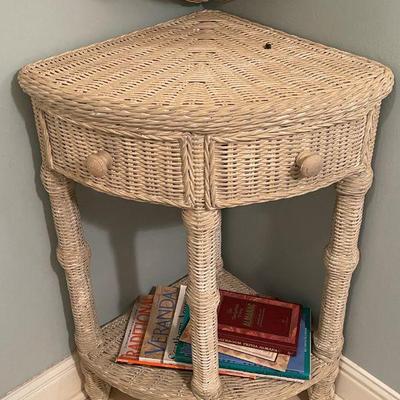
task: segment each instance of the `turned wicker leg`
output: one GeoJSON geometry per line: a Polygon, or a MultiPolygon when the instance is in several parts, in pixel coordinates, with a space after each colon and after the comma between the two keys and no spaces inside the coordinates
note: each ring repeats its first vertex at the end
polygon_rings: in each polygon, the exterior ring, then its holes
{"type": "Polygon", "coordinates": [[[218,218],[219,221],[216,232],[216,246],[215,250],[216,256],[216,264],[217,272],[218,276],[222,272],[224,267],[222,255],[222,224],[221,226],[222,221],[221,214],[221,210],[216,210],[219,215],[218,218]]]}
{"type": "MultiPolygon", "coordinates": [[[[75,340],[79,354],[87,354],[101,344],[102,337],[95,310],[89,273],[90,250],[84,239],[78,210],[73,191],[73,182],[43,166],[41,173],[43,185],[49,194],[55,226],[58,238],[57,258],[65,271],[69,292],[75,327],[75,340]]],[[[85,389],[91,400],[104,400],[109,398],[109,386],[103,382],[82,366],[82,370],[85,380],[85,389]]]]}
{"type": "Polygon", "coordinates": [[[217,309],[219,301],[219,293],[217,285],[217,264],[220,258],[220,212],[216,210],[211,211],[197,210],[183,210],[183,218],[187,231],[187,243],[189,278],[188,287],[188,302],[190,307],[192,324],[192,344],[193,368],[192,391],[198,399],[205,400],[218,399],[222,390],[218,372],[217,335],[217,309]]]}
{"type": "Polygon", "coordinates": [[[86,368],[82,362],[81,365],[81,370],[84,377],[85,382],[84,387],[86,392],[91,400],[105,400],[109,399],[110,386],[99,378],[94,374],[88,370],[86,368]]]}
{"type": "Polygon", "coordinates": [[[324,294],[322,301],[319,326],[314,338],[315,355],[334,365],[336,372],[310,390],[310,400],[332,400],[334,396],[334,383],[336,378],[343,345],[343,328],[347,299],[352,275],[359,261],[358,240],[362,218],[365,195],[372,183],[372,170],[369,168],[356,175],[349,177],[337,184],[337,199],[332,231],[330,242],[326,250],[325,261],[327,272],[324,294]]]}

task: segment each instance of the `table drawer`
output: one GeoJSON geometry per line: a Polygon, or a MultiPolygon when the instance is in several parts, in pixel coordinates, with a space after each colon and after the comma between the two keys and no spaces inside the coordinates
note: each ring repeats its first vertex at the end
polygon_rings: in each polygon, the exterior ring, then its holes
{"type": "Polygon", "coordinates": [[[118,132],[96,129],[47,113],[43,113],[46,133],[50,149],[49,153],[52,168],[58,172],[78,182],[103,192],[130,199],[170,205],[185,208],[193,206],[193,195],[187,176],[193,176],[190,171],[192,167],[188,135],[177,133],[167,133],[157,134],[145,132],[118,132]]]}
{"type": "Polygon", "coordinates": [[[206,181],[207,205],[212,208],[222,208],[273,200],[295,196],[327,186],[341,179],[359,167],[361,162],[365,134],[366,118],[359,119],[326,127],[309,130],[304,126],[294,132],[271,134],[257,134],[254,139],[250,140],[239,136],[226,138],[218,136],[211,136],[207,138],[208,157],[207,161],[208,177],[206,181]],[[317,175],[310,177],[303,177],[296,162],[301,153],[316,155],[320,163],[317,175]]]}

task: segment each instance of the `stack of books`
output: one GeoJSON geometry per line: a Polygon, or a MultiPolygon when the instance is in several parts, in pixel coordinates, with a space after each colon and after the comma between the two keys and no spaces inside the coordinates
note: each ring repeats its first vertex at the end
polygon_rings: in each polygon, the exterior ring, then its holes
{"type": "MultiPolygon", "coordinates": [[[[221,299],[218,311],[218,339],[219,365],[221,374],[250,378],[267,377],[292,381],[302,382],[310,379],[311,367],[311,314],[310,309],[297,304],[287,302],[264,296],[244,294],[221,290],[221,299]]],[[[158,286],[153,294],[139,297],[133,307],[123,342],[116,361],[122,363],[188,370],[192,369],[190,309],[186,302],[186,287],[182,285],[178,288],[158,286]]]]}

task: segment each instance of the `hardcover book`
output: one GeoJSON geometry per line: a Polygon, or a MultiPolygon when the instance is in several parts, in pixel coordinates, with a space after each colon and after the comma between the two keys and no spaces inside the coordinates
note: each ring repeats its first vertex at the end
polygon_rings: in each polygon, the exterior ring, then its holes
{"type": "Polygon", "coordinates": [[[270,361],[251,354],[229,348],[224,347],[220,345],[218,347],[218,352],[222,354],[234,357],[241,360],[256,364],[261,366],[266,367],[279,371],[286,371],[291,356],[285,355],[279,355],[275,361],[270,361]]]}
{"type": "MultiPolygon", "coordinates": [[[[230,354],[230,351],[234,352],[238,352],[259,358],[267,361],[274,362],[277,360],[278,354],[279,353],[266,350],[258,349],[245,346],[237,345],[223,342],[219,342],[220,353],[230,354]]],[[[191,327],[191,323],[190,320],[180,337],[180,340],[187,343],[191,343],[190,331],[191,327]]],[[[290,357],[285,355],[284,357],[288,359],[290,357]]]]}
{"type": "MultiPolygon", "coordinates": [[[[248,361],[260,365],[282,371],[286,371],[290,358],[290,356],[262,350],[228,344],[228,348],[224,343],[219,342],[218,347],[218,352],[222,354],[229,355],[245,361],[248,361]]],[[[180,337],[180,341],[191,344],[190,329],[190,320],[180,337]]]]}
{"type": "MultiPolygon", "coordinates": [[[[143,343],[153,304],[153,295],[147,296],[141,296],[136,300],[131,313],[124,339],[122,343],[120,351],[116,359],[117,362],[135,365],[140,365],[154,367],[185,370],[192,370],[192,363],[182,363],[175,359],[175,351],[176,345],[172,346],[168,352],[166,348],[163,360],[159,362],[148,360],[140,360],[139,357],[143,343]]],[[[228,370],[221,368],[219,374],[245,378],[254,379],[254,375],[250,373],[240,371],[228,370]]],[[[185,291],[186,287],[181,286],[177,304],[185,297],[185,291]]],[[[181,332],[179,324],[178,337],[181,332]]],[[[180,319],[183,319],[183,314],[181,314],[180,319]]],[[[175,338],[172,342],[177,341],[175,338]]],[[[174,313],[174,319],[176,314],[174,313]]]]}
{"type": "MultiPolygon", "coordinates": [[[[276,361],[278,357],[282,357],[283,355],[276,352],[243,346],[232,344],[231,343],[219,342],[220,346],[224,348],[238,351],[251,355],[258,357],[265,360],[274,362],[276,361]]],[[[289,356],[285,355],[284,356],[285,358],[289,358],[289,356]]]]}
{"type": "MultiPolygon", "coordinates": [[[[266,377],[291,381],[302,382],[310,379],[311,375],[311,313],[309,308],[303,308],[301,318],[297,351],[295,356],[290,357],[289,363],[286,372],[279,371],[261,366],[254,363],[244,361],[235,357],[230,356],[219,353],[219,363],[220,367],[228,370],[245,371],[254,374],[255,377],[266,377]]],[[[180,341],[177,345],[175,359],[179,362],[191,363],[191,345],[180,341]]],[[[183,324],[188,324],[188,312],[184,319],[183,324]]]]}
{"type": "Polygon", "coordinates": [[[298,342],[300,320],[301,318],[301,306],[298,304],[290,303],[261,296],[257,296],[237,293],[221,290],[221,299],[218,311],[218,329],[219,341],[239,345],[274,351],[284,354],[295,355],[298,342]]]}

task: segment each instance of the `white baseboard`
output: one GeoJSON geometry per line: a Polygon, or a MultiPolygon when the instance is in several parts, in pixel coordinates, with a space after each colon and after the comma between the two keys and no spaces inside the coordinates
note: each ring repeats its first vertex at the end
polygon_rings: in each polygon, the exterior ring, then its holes
{"type": "MultiPolygon", "coordinates": [[[[80,378],[75,357],[71,356],[15,390],[6,395],[2,400],[84,400],[85,396],[82,391],[80,378]]],[[[336,388],[337,394],[342,400],[400,400],[400,394],[393,390],[348,359],[343,356],[336,388]]]]}
{"type": "Polygon", "coordinates": [[[6,395],[2,400],[82,400],[86,399],[82,389],[81,379],[75,356],[70,356],[56,365],[50,368],[18,388],[6,395]]]}
{"type": "Polygon", "coordinates": [[[345,357],[342,357],[341,365],[336,387],[336,394],[344,400],[400,400],[400,393],[396,392],[353,362],[345,357]]]}

